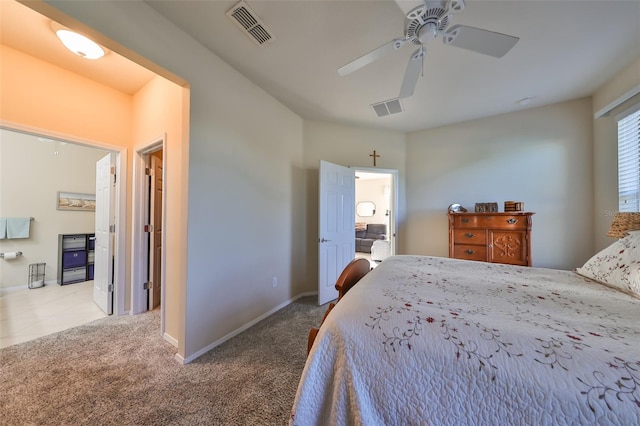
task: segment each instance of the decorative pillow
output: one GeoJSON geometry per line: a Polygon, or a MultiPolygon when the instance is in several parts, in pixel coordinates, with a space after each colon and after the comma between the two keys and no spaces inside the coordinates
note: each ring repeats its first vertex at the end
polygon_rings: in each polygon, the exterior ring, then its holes
{"type": "Polygon", "coordinates": [[[640,232],[631,231],[629,235],[617,241],[594,256],[585,263],[582,268],[577,268],[576,272],[581,275],[618,289],[629,292],[640,298],[640,232]]]}

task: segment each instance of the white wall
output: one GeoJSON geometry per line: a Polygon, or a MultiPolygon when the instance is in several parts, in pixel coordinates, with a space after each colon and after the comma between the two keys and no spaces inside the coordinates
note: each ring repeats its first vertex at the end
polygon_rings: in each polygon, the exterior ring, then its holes
{"type": "Polygon", "coordinates": [[[579,266],[593,254],[593,168],[591,98],[577,100],[413,133],[407,136],[407,224],[407,252],[416,254],[448,256],[448,236],[447,207],[452,203],[460,203],[472,212],[476,202],[498,202],[502,212],[505,200],[523,201],[525,210],[533,212],[532,253],[534,266],[569,269],[579,266]]]}
{"type": "Polygon", "coordinates": [[[188,81],[190,90],[188,217],[186,282],[180,284],[184,303],[181,326],[184,331],[179,338],[179,355],[189,360],[243,325],[285,302],[305,286],[304,253],[304,187],[298,178],[302,176],[302,119],[284,107],[201,45],[142,2],[81,2],[49,1],[55,7],[88,25],[103,35],[97,39],[108,47],[118,49],[117,43],[188,81]],[[273,276],[278,276],[279,287],[271,288],[273,276]]]}
{"type": "MultiPolygon", "coordinates": [[[[614,214],[618,211],[617,140],[617,123],[615,119],[616,115],[632,105],[640,102],[640,94],[636,96],[615,109],[609,116],[595,119],[593,124],[594,132],[594,177],[595,185],[594,189],[595,201],[594,207],[596,250],[600,250],[611,244],[616,240],[606,236],[614,214]]],[[[608,82],[596,91],[593,97],[593,112],[595,113],[632,89],[640,86],[640,57],[633,63],[624,69],[608,82]]]]}
{"type": "Polygon", "coordinates": [[[21,251],[24,255],[13,260],[0,259],[0,288],[28,285],[29,263],[46,263],[46,283],[55,283],[57,275],[58,243],[58,234],[83,233],[93,233],[95,229],[94,213],[83,211],[65,211],[56,209],[56,199],[58,191],[95,194],[95,162],[106,154],[106,151],[73,144],[64,144],[57,142],[42,142],[35,136],[3,129],[0,130],[0,217],[33,217],[30,230],[30,237],[26,239],[0,239],[0,252],[12,252],[21,251]]]}

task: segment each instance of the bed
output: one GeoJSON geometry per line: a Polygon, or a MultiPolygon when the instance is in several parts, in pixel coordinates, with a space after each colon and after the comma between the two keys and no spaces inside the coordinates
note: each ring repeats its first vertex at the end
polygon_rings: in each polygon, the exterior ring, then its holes
{"type": "MultiPolygon", "coordinates": [[[[290,424],[298,426],[308,425],[543,424],[640,424],[640,299],[619,289],[611,288],[573,272],[420,256],[393,256],[383,261],[344,296],[326,318],[311,348],[296,394],[290,424]]],[[[631,259],[631,280],[640,282],[640,256],[631,259]]],[[[606,263],[620,261],[608,257],[606,263]]]]}

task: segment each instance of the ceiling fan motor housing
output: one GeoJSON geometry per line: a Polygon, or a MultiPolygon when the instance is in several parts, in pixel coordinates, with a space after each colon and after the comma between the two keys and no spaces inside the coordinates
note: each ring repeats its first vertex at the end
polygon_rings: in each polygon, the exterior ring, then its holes
{"type": "Polygon", "coordinates": [[[424,5],[418,7],[407,14],[408,19],[406,26],[406,38],[416,45],[421,45],[433,39],[444,31],[447,27],[449,21],[449,17],[445,7],[444,2],[428,2],[424,5]]]}

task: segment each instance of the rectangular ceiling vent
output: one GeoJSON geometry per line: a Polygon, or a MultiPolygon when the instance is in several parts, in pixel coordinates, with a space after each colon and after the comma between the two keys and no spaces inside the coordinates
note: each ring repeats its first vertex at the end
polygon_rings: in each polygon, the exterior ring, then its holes
{"type": "Polygon", "coordinates": [[[403,112],[402,106],[398,97],[390,100],[371,105],[378,117],[382,117],[398,113],[403,112]]]}
{"type": "Polygon", "coordinates": [[[227,11],[227,16],[253,41],[260,47],[266,43],[271,42],[275,39],[257,16],[243,0],[227,11]]]}

